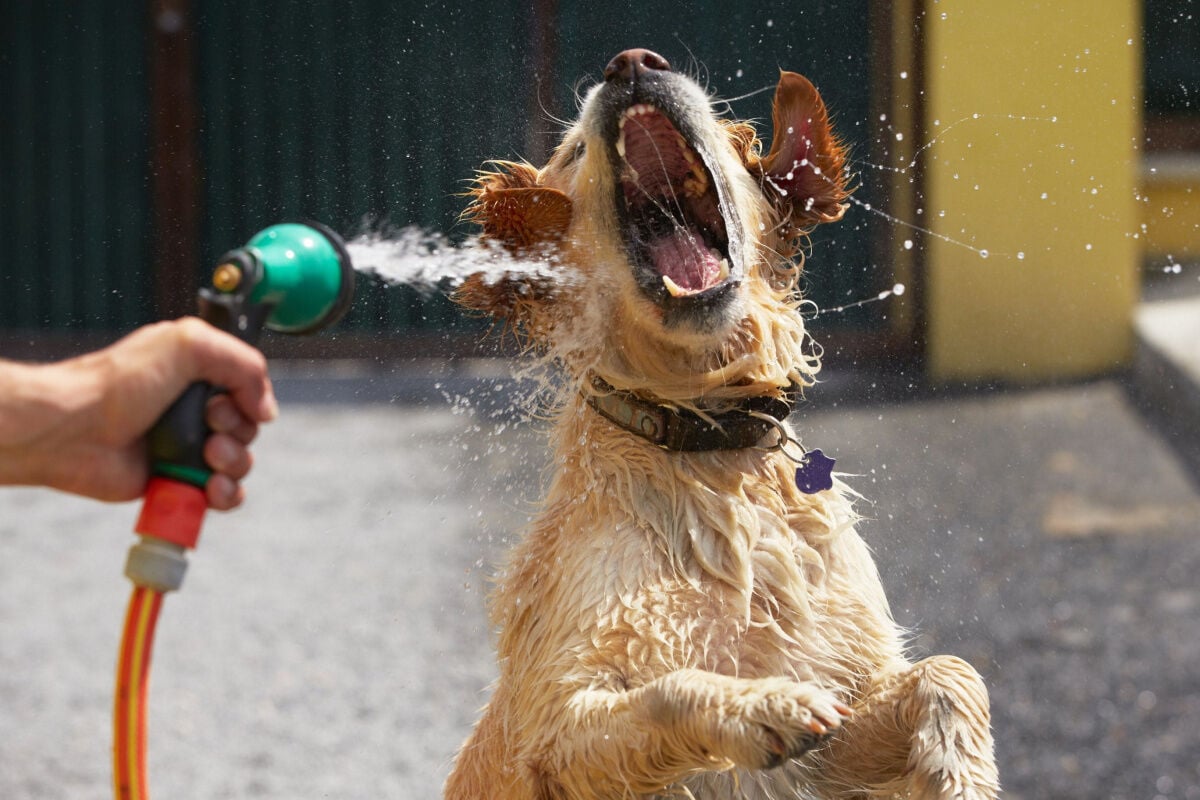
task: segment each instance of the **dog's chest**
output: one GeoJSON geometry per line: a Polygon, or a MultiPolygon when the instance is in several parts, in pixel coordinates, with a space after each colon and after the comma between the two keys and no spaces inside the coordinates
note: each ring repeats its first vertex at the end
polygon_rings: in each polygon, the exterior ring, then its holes
{"type": "MultiPolygon", "coordinates": [[[[795,598],[785,599],[774,596],[768,582],[753,579],[749,593],[696,568],[686,575],[660,553],[647,552],[645,542],[612,542],[605,548],[579,558],[572,571],[589,577],[569,591],[581,638],[575,645],[583,650],[588,669],[596,668],[625,686],[639,685],[673,669],[694,668],[743,677],[790,674],[806,678],[821,670],[809,650],[814,634],[807,608],[795,608],[795,598]]],[[[561,603],[568,598],[561,596],[550,602],[561,603]]]]}
{"type": "Polygon", "coordinates": [[[635,481],[631,470],[597,474],[581,485],[564,482],[514,554],[514,567],[498,597],[497,622],[504,632],[506,652],[537,652],[532,661],[580,675],[600,676],[614,687],[638,685],[672,670],[691,668],[744,677],[790,675],[803,680],[830,673],[838,668],[820,660],[829,656],[826,594],[828,590],[830,531],[819,515],[784,504],[771,474],[748,475],[729,468],[703,480],[648,467],[635,481]]]}

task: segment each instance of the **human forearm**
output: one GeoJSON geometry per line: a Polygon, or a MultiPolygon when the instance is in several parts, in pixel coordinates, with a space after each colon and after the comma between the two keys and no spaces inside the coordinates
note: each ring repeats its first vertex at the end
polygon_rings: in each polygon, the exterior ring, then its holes
{"type": "Polygon", "coordinates": [[[62,443],[74,437],[87,416],[87,410],[98,403],[100,392],[99,382],[84,358],[53,364],[30,364],[0,360],[0,484],[44,484],[50,482],[51,473],[63,467],[62,443]]]}

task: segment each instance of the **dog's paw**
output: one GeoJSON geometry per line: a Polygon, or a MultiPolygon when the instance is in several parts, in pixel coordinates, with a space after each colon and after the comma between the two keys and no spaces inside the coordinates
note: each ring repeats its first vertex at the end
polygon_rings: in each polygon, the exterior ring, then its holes
{"type": "Polygon", "coordinates": [[[733,699],[731,712],[718,721],[718,737],[724,745],[725,754],[738,765],[754,769],[769,769],[801,756],[831,736],[852,712],[831,693],[810,685],[779,678],[747,681],[746,691],[733,699]]]}

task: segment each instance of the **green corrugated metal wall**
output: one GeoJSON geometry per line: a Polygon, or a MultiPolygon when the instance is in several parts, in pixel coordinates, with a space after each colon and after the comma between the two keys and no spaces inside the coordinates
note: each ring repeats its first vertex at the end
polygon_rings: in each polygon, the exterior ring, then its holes
{"type": "MultiPolygon", "coordinates": [[[[369,218],[454,232],[463,183],[486,158],[525,156],[528,124],[543,132],[558,127],[546,118],[528,120],[535,40],[556,42],[551,76],[537,92],[548,115],[572,116],[579,79],[595,80],[611,55],[629,46],[650,46],[707,80],[719,95],[732,98],[774,83],[779,66],[806,73],[823,89],[857,158],[869,151],[870,50],[867,31],[868,1],[756,4],[732,11],[723,3],[695,4],[663,26],[661,6],[542,1],[535,5],[483,0],[468,4],[330,0],[245,0],[236,4],[196,2],[192,26],[198,78],[202,243],[193,268],[196,279],[220,252],[240,244],[261,227],[286,218],[313,217],[351,234],[369,218]]],[[[0,186],[4,187],[0,234],[15,244],[14,256],[0,262],[0,329],[127,328],[153,318],[149,238],[146,56],[149,31],[147,7],[124,0],[81,4],[17,2],[4,4],[0,87],[13,101],[0,140],[0,186]]],[[[874,290],[867,241],[872,221],[853,209],[849,220],[817,238],[810,279],[812,294],[828,305],[874,290]]],[[[369,286],[361,292],[348,324],[361,329],[393,331],[443,326],[458,318],[443,299],[369,286]]],[[[769,91],[734,103],[737,116],[769,119],[769,91]]]]}
{"type": "MultiPolygon", "coordinates": [[[[467,7],[432,14],[422,4],[373,1],[335,4],[321,0],[261,0],[236,4],[205,4],[197,19],[207,231],[204,264],[274,220],[302,217],[317,219],[349,234],[371,219],[450,232],[464,201],[456,195],[485,158],[518,154],[523,138],[523,92],[519,80],[528,23],[509,1],[478,0],[467,7]]],[[[393,330],[443,326],[459,318],[444,299],[365,283],[349,321],[350,326],[393,330]]]]}
{"type": "Polygon", "coordinates": [[[6,249],[0,260],[0,329],[115,329],[148,319],[147,120],[143,11],[138,3],[64,3],[9,0],[0,12],[0,92],[5,115],[0,125],[0,238],[6,249]]]}
{"type": "Polygon", "coordinates": [[[1151,113],[1186,114],[1194,116],[1200,113],[1200,38],[1200,4],[1192,0],[1144,0],[1144,52],[1146,78],[1145,97],[1147,111],[1151,113]]]}

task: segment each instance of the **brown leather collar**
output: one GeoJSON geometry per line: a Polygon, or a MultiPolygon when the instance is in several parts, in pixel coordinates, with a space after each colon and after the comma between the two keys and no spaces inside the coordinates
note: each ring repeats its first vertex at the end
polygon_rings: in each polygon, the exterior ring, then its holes
{"type": "Polygon", "coordinates": [[[792,407],[800,398],[801,386],[794,381],[785,389],[783,398],[761,397],[748,398],[734,409],[710,416],[712,421],[690,411],[672,408],[642,399],[630,392],[616,389],[598,377],[593,377],[592,386],[595,392],[587,397],[588,404],[609,421],[663,449],[678,452],[691,452],[740,449],[757,445],[767,433],[776,428],[790,414],[792,407]]]}

